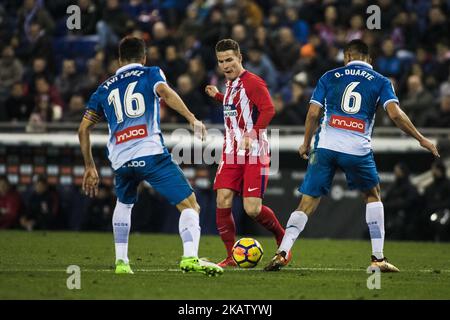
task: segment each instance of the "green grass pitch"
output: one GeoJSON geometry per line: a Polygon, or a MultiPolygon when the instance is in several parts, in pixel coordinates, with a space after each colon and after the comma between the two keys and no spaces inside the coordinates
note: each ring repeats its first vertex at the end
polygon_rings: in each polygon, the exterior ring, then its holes
{"type": "MultiPolygon", "coordinates": [[[[40,232],[0,231],[0,299],[179,299],[183,300],[206,299],[271,299],[450,299],[450,243],[386,242],[385,253],[402,272],[397,274],[381,274],[381,289],[368,290],[366,268],[369,263],[370,241],[359,241],[300,239],[295,243],[293,260],[288,267],[279,272],[268,273],[261,270],[276,249],[273,238],[257,237],[265,252],[261,262],[255,269],[226,269],[222,277],[210,278],[200,274],[184,274],[177,269],[181,252],[181,240],[177,235],[135,234],[130,235],[129,254],[135,275],[115,275],[113,271],[114,251],[112,233],[40,232]],[[68,265],[78,265],[81,270],[81,290],[69,290],[66,285],[67,278],[71,275],[66,272],[68,265]]],[[[223,258],[224,248],[219,236],[203,236],[200,245],[200,256],[216,261],[223,258]]]]}

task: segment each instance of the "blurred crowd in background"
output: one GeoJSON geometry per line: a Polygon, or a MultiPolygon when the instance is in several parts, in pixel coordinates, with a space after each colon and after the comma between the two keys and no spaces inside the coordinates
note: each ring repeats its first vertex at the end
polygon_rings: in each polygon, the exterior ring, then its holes
{"type": "MultiPolygon", "coordinates": [[[[450,2],[445,0],[379,0],[375,1],[357,0],[336,1],[332,0],[128,0],[61,0],[57,1],[33,0],[5,0],[0,3],[0,121],[51,122],[79,122],[86,102],[101,82],[113,74],[118,67],[117,44],[124,35],[141,36],[148,44],[147,64],[162,67],[170,84],[199,118],[210,123],[223,122],[221,109],[203,93],[205,85],[211,83],[223,88],[223,77],[216,67],[214,47],[218,40],[229,37],[239,41],[243,55],[245,68],[261,76],[268,84],[276,109],[272,125],[303,125],[310,95],[318,79],[325,71],[343,65],[342,47],[351,40],[359,37],[370,45],[374,69],[390,78],[400,99],[402,107],[419,127],[450,127],[450,121],[450,18],[450,2]],[[378,5],[381,11],[380,30],[368,30],[365,23],[369,16],[365,9],[372,4],[378,5]],[[81,13],[81,29],[69,30],[66,25],[69,15],[65,10],[72,4],[78,5],[81,13]]],[[[161,122],[183,122],[179,115],[163,107],[161,122]]],[[[392,125],[382,111],[378,113],[378,125],[392,125]]]]}
{"type": "MultiPolygon", "coordinates": [[[[261,76],[267,82],[276,110],[271,126],[300,126],[304,124],[310,96],[320,76],[325,72],[343,64],[343,46],[352,39],[361,38],[370,46],[374,69],[391,79],[403,109],[419,127],[450,128],[450,1],[440,0],[371,1],[361,0],[298,0],[57,0],[2,0],[0,4],[0,122],[27,122],[30,132],[46,123],[77,123],[81,120],[87,100],[100,84],[118,69],[117,46],[121,38],[127,35],[141,36],[147,43],[147,65],[161,66],[169,82],[199,119],[209,123],[223,123],[221,107],[204,93],[205,84],[214,84],[223,90],[225,82],[216,65],[214,46],[222,38],[232,38],[240,43],[245,68],[261,76]],[[374,4],[381,8],[381,30],[367,30],[367,7],[374,4]],[[74,3],[81,9],[81,29],[69,30],[66,25],[68,15],[65,10],[74,3]]],[[[37,176],[27,190],[19,193],[5,176],[0,176],[0,228],[94,230],[110,230],[115,198],[111,185],[100,185],[99,196],[92,201],[83,195],[78,188],[49,185],[45,176],[37,176]]],[[[450,185],[443,162],[437,162],[432,165],[433,183],[420,193],[410,181],[408,167],[400,162],[394,169],[396,181],[384,194],[387,234],[393,239],[450,240],[450,185]]],[[[132,231],[150,231],[177,232],[174,220],[178,215],[177,211],[146,185],[142,184],[139,189],[140,196],[135,211],[143,213],[133,214],[132,231]]],[[[215,212],[215,197],[208,168],[198,167],[190,178],[203,212],[215,212]]],[[[184,119],[169,109],[162,107],[161,123],[185,123],[184,119]]],[[[201,215],[202,232],[216,234],[214,214],[201,215]]],[[[377,126],[392,126],[383,111],[377,113],[377,126]]]]}

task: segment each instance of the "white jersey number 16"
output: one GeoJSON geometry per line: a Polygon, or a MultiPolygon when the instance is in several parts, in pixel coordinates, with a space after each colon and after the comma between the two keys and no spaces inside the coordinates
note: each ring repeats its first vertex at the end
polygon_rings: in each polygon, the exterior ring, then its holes
{"type": "MultiPolygon", "coordinates": [[[[131,118],[135,118],[140,116],[144,114],[145,110],[145,103],[144,98],[142,94],[138,92],[133,92],[136,85],[137,81],[129,83],[127,87],[124,97],[125,112],[127,116],[131,118]],[[133,101],[136,101],[135,108],[133,108],[133,101]]],[[[112,90],[108,96],[108,103],[113,104],[117,120],[117,124],[123,122],[123,114],[122,103],[120,97],[119,88],[115,88],[117,89],[112,90]]]]}

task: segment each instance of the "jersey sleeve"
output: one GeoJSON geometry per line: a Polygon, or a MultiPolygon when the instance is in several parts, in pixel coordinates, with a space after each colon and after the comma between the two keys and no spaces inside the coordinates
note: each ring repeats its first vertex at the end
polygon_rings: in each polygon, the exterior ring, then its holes
{"type": "Polygon", "coordinates": [[[103,117],[103,111],[100,98],[100,88],[99,88],[92,94],[88,102],[87,103],[85,112],[83,116],[83,118],[84,118],[92,122],[96,123],[100,122],[103,117]]]}
{"type": "Polygon", "coordinates": [[[315,88],[311,97],[310,102],[318,105],[323,108],[325,102],[326,92],[326,84],[325,86],[326,80],[326,74],[324,74],[319,80],[315,88]]]}
{"type": "Polygon", "coordinates": [[[156,91],[156,87],[161,83],[166,83],[166,77],[163,71],[158,67],[151,67],[149,72],[150,82],[152,84],[153,84],[152,90],[154,94],[154,95],[158,97],[158,95],[156,91]]]}
{"type": "Polygon", "coordinates": [[[275,109],[268,90],[267,86],[263,80],[256,80],[251,82],[249,87],[247,89],[247,95],[250,100],[256,107],[259,113],[257,121],[253,128],[258,134],[259,130],[267,128],[267,127],[275,114],[275,109]]]}
{"type": "Polygon", "coordinates": [[[383,82],[381,88],[379,98],[379,102],[383,107],[383,109],[386,109],[386,105],[390,102],[396,102],[398,105],[399,101],[398,98],[395,93],[393,86],[390,80],[386,78],[383,78],[383,82]]]}

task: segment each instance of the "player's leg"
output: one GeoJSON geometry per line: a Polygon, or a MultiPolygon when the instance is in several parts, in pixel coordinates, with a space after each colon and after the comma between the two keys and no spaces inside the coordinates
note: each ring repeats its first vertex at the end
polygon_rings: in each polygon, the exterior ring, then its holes
{"type": "Polygon", "coordinates": [[[234,190],[228,189],[223,188],[221,189],[217,189],[216,206],[216,221],[217,229],[222,240],[225,246],[227,254],[226,258],[222,260],[219,264],[222,267],[232,267],[236,266],[236,264],[232,257],[232,249],[235,242],[236,228],[232,212],[232,204],[235,192],[234,190]]]}
{"type": "Polygon", "coordinates": [[[250,162],[245,164],[244,172],[243,191],[242,190],[243,198],[243,203],[246,214],[252,218],[270,232],[274,234],[277,244],[279,246],[284,235],[284,230],[275,214],[274,213],[271,208],[262,204],[262,199],[268,183],[268,179],[269,167],[268,163],[262,163],[257,160],[255,164],[250,162]]]}
{"type": "Polygon", "coordinates": [[[385,235],[384,220],[384,209],[380,194],[380,186],[378,183],[376,186],[363,192],[366,204],[366,220],[369,230],[372,248],[371,263],[370,267],[373,271],[377,268],[382,272],[399,272],[398,268],[388,262],[383,252],[385,235]]]}
{"type": "Polygon", "coordinates": [[[179,231],[183,246],[183,255],[180,264],[180,268],[185,272],[189,271],[200,272],[210,276],[222,274],[223,269],[214,264],[198,259],[198,253],[201,229],[200,231],[199,216],[200,208],[192,188],[179,167],[176,163],[172,161],[171,155],[167,153],[163,153],[155,156],[146,157],[148,162],[143,170],[143,175],[145,179],[155,190],[166,198],[171,204],[175,205],[180,212],[179,227],[179,231]]]}
{"type": "Polygon", "coordinates": [[[275,255],[264,270],[267,271],[278,271],[289,262],[289,254],[296,240],[304,229],[310,215],[315,212],[320,202],[321,196],[329,192],[336,168],[334,160],[336,154],[332,151],[323,149],[319,149],[311,152],[308,166],[304,181],[299,190],[303,195],[298,206],[295,211],[291,213],[286,226],[285,234],[275,255]]]}
{"type": "Polygon", "coordinates": [[[350,189],[356,189],[361,190],[365,198],[366,206],[366,220],[369,230],[372,247],[371,265],[379,265],[380,270],[384,272],[389,271],[399,271],[396,267],[388,263],[383,254],[385,233],[384,220],[384,209],[381,200],[379,180],[372,151],[370,153],[364,156],[357,156],[341,154],[338,159],[339,165],[345,173],[348,185],[350,189]]]}
{"type": "Polygon", "coordinates": [[[115,274],[131,274],[133,273],[130,267],[128,256],[128,242],[131,225],[131,213],[133,206],[137,199],[137,188],[138,182],[134,179],[133,172],[133,168],[129,168],[126,164],[121,168],[115,171],[115,185],[117,200],[112,219],[116,259],[116,267],[115,274]]]}
{"type": "MultiPolygon", "coordinates": [[[[223,161],[219,164],[214,183],[214,189],[217,193],[216,204],[216,223],[218,231],[227,251],[227,257],[217,264],[222,267],[233,267],[237,265],[232,258],[232,248],[236,240],[236,228],[232,212],[232,205],[234,196],[236,192],[241,192],[242,179],[243,173],[243,165],[235,164],[227,164],[223,161]]],[[[227,158],[223,155],[223,159],[227,158]]]]}

